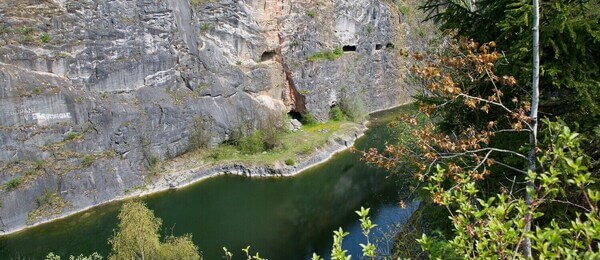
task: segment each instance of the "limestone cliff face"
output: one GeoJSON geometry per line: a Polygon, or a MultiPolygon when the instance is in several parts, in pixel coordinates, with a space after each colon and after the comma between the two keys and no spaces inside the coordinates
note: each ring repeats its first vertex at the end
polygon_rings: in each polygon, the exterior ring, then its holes
{"type": "Polygon", "coordinates": [[[401,79],[406,66],[399,50],[406,49],[406,29],[393,5],[383,0],[241,0],[0,0],[0,187],[0,229],[7,232],[50,217],[107,201],[151,180],[146,166],[158,158],[166,159],[185,152],[189,146],[190,135],[199,122],[211,126],[211,143],[226,141],[233,128],[262,119],[266,113],[297,111],[310,113],[320,120],[326,120],[332,105],[350,100],[361,103],[367,112],[406,102],[409,95],[401,79]],[[333,60],[308,60],[316,52],[330,52],[343,47],[344,54],[333,60]]]}

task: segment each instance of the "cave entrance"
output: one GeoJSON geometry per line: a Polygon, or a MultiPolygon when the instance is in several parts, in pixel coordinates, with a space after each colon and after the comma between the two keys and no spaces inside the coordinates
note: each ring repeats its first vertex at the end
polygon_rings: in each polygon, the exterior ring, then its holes
{"type": "Polygon", "coordinates": [[[383,48],[382,44],[376,44],[375,46],[375,50],[381,50],[383,48]]]}
{"type": "Polygon", "coordinates": [[[261,62],[270,61],[268,60],[273,60],[277,54],[276,53],[275,51],[265,51],[261,56],[261,62]]]}
{"type": "Polygon", "coordinates": [[[343,46],[343,49],[342,47],[343,52],[356,52],[356,46],[350,45],[345,45],[347,46],[343,46]]]}
{"type": "Polygon", "coordinates": [[[395,46],[393,45],[395,44],[389,43],[386,45],[386,49],[394,49],[395,46]]]}
{"type": "Polygon", "coordinates": [[[296,111],[292,110],[287,114],[293,119],[295,119],[299,121],[302,121],[302,114],[296,111]]]}

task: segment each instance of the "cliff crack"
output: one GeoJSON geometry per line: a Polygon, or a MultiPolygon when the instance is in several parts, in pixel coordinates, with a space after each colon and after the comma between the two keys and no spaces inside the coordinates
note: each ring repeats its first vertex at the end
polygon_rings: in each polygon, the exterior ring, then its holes
{"type": "Polygon", "coordinates": [[[292,72],[285,61],[284,56],[282,52],[283,40],[281,34],[282,33],[278,33],[278,37],[279,45],[276,51],[278,55],[277,56],[282,67],[284,74],[285,74],[288,98],[290,102],[291,110],[300,114],[304,113],[306,109],[305,104],[305,96],[299,93],[294,83],[293,78],[292,72]]]}
{"type": "Polygon", "coordinates": [[[159,126],[163,124],[164,119],[165,115],[164,108],[159,104],[158,106],[160,110],[160,115],[158,124],[159,126]]]}

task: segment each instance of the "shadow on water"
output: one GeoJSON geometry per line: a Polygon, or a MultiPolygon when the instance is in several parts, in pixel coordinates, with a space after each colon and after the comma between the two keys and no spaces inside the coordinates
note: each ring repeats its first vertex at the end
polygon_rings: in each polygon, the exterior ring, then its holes
{"type": "MultiPolygon", "coordinates": [[[[250,245],[252,252],[260,252],[261,256],[271,259],[306,259],[314,252],[327,256],[331,250],[332,232],[340,226],[351,233],[344,242],[344,247],[355,257],[361,256],[361,249],[358,244],[366,242],[360,231],[358,216],[353,212],[363,206],[371,208],[371,217],[384,233],[394,229],[393,224],[406,222],[416,207],[414,202],[405,210],[397,206],[398,194],[402,186],[382,171],[360,162],[357,154],[342,151],[327,162],[312,168],[295,177],[252,179],[240,176],[223,176],[212,178],[179,190],[149,196],[144,199],[157,216],[163,219],[163,236],[167,234],[179,235],[190,233],[204,255],[204,259],[221,259],[223,245],[240,258],[243,253],[239,250],[250,245]]],[[[0,255],[2,259],[24,257],[41,259],[50,251],[63,255],[98,252],[105,256],[109,253],[110,248],[107,242],[117,224],[116,218],[121,201],[92,209],[67,218],[0,238],[0,255]]],[[[389,135],[385,124],[399,109],[373,115],[376,119],[365,136],[357,141],[357,149],[377,146],[381,147],[389,135]]],[[[392,247],[383,242],[379,248],[392,247]]]]}

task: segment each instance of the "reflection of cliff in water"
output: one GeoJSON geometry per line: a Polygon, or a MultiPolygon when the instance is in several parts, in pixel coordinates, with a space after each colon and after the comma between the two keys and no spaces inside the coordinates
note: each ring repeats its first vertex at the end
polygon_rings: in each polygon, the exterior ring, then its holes
{"type": "MultiPolygon", "coordinates": [[[[324,174],[315,178],[309,182],[297,182],[291,186],[290,194],[295,194],[291,198],[282,205],[280,210],[275,213],[285,221],[279,224],[283,229],[291,227],[295,227],[291,230],[305,230],[300,233],[300,237],[290,237],[290,239],[296,239],[302,241],[309,241],[314,231],[322,230],[329,227],[334,223],[338,223],[347,217],[345,213],[355,210],[357,206],[369,195],[369,191],[375,192],[382,186],[381,177],[366,172],[362,175],[358,170],[362,167],[351,166],[349,167],[342,167],[344,174],[337,175],[331,174],[324,174]]],[[[337,164],[344,164],[343,158],[336,158],[335,163],[319,170],[329,170],[326,168],[337,168],[337,164]]]]}

